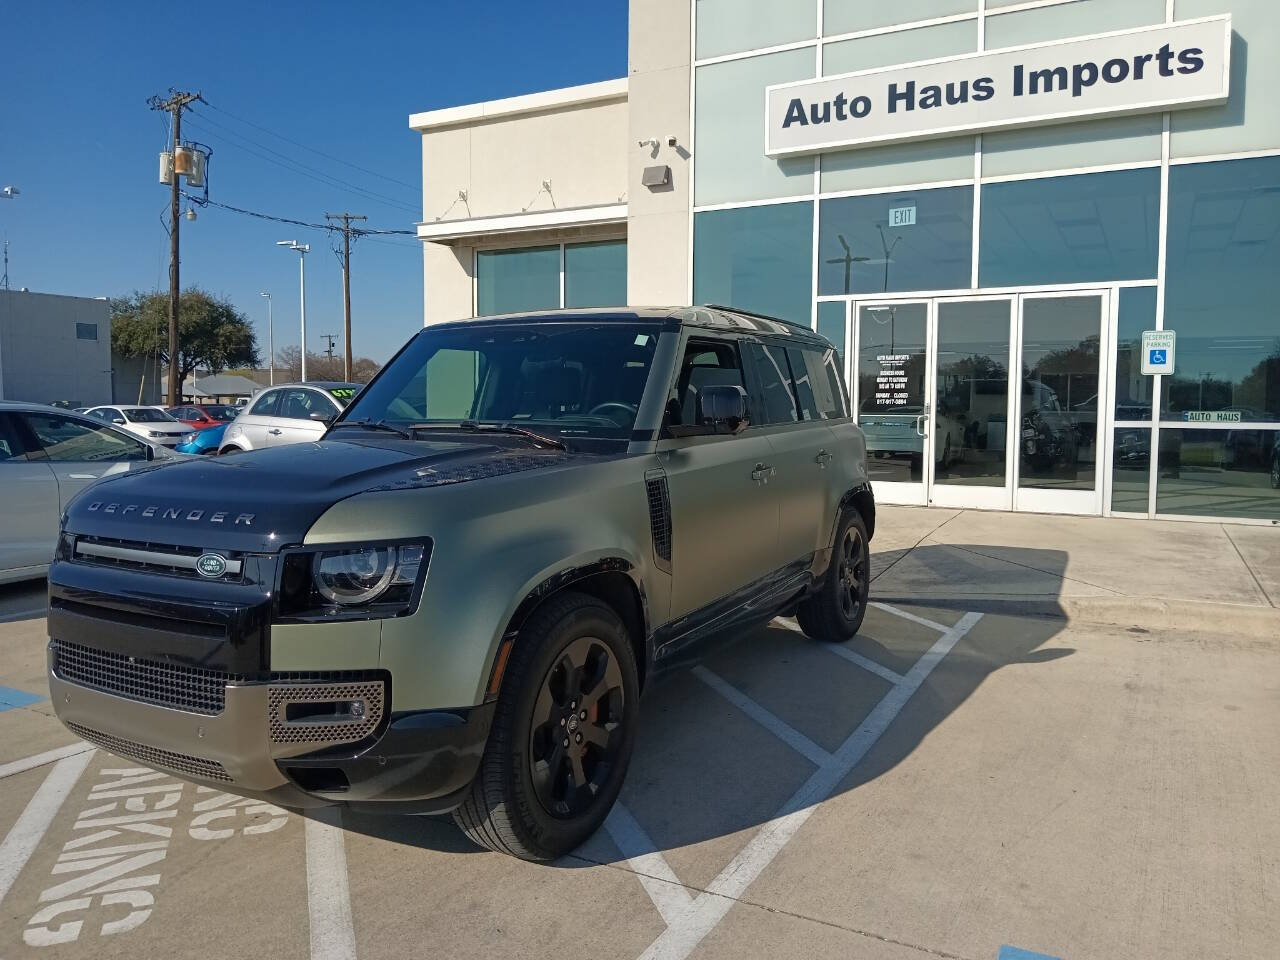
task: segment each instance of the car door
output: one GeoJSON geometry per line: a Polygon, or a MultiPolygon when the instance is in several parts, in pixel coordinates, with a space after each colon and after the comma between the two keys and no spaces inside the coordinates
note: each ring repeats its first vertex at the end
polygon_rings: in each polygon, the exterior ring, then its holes
{"type": "Polygon", "coordinates": [[[825,545],[830,533],[826,519],[830,512],[831,497],[827,468],[834,458],[835,436],[826,421],[845,414],[843,403],[832,397],[823,366],[821,348],[804,344],[765,343],[760,346],[768,362],[749,364],[752,373],[763,378],[774,393],[779,393],[775,379],[784,376],[795,406],[796,419],[768,426],[766,432],[772,448],[777,472],[773,494],[779,507],[779,553],[787,562],[807,558],[825,545]]]}
{"type": "Polygon", "coordinates": [[[43,454],[18,421],[15,414],[0,412],[0,488],[4,495],[3,521],[0,525],[0,583],[20,569],[47,565],[51,560],[59,526],[60,508],[57,483],[53,472],[44,459],[43,454]]]}
{"type": "Polygon", "coordinates": [[[75,495],[98,480],[129,470],[133,465],[146,463],[150,458],[147,445],[120,430],[91,423],[86,420],[61,415],[25,412],[17,415],[40,446],[46,461],[56,479],[60,511],[64,509],[75,495]]]}
{"type": "Polygon", "coordinates": [[[738,434],[696,435],[697,394],[707,385],[745,385],[737,339],[699,333],[688,338],[668,401],[662,436],[656,451],[668,483],[672,537],[672,581],[670,615],[673,620],[705,610],[719,601],[762,584],[780,565],[776,551],[778,514],[768,476],[773,452],[763,430],[750,425],[738,434]]]}
{"type": "Polygon", "coordinates": [[[321,412],[333,417],[337,415],[334,405],[326,396],[311,388],[299,387],[286,389],[281,399],[280,410],[274,429],[267,432],[274,435],[271,444],[289,444],[319,440],[327,428],[327,423],[311,419],[313,413],[321,412]]]}
{"type": "Polygon", "coordinates": [[[244,437],[248,449],[258,449],[270,445],[276,438],[267,432],[276,428],[276,417],[284,389],[266,390],[253,401],[247,412],[241,414],[235,422],[236,431],[229,428],[224,437],[224,443],[234,443],[238,434],[244,437]]]}

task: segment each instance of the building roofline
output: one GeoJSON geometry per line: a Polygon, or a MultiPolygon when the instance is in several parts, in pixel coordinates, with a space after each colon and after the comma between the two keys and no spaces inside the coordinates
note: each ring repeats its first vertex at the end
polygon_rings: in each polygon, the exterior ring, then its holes
{"type": "Polygon", "coordinates": [[[582,105],[596,102],[627,99],[628,80],[624,77],[605,81],[556,89],[507,98],[468,104],[411,114],[409,118],[409,128],[421,132],[434,129],[543,111],[561,107],[582,105]]]}

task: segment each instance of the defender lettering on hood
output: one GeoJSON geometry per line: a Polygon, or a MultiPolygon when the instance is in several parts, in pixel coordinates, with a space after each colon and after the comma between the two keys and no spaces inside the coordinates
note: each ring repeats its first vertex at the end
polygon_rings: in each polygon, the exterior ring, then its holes
{"type": "MultiPolygon", "coordinates": [[[[139,518],[158,518],[164,520],[180,520],[190,522],[199,522],[208,515],[207,523],[226,523],[232,515],[229,511],[209,511],[202,509],[185,510],[171,507],[162,508],[158,505],[123,504],[115,502],[94,501],[85,508],[89,512],[100,511],[106,514],[118,514],[122,517],[140,509],[139,518]]],[[[255,514],[250,513],[238,513],[230,522],[234,525],[252,526],[255,514]]]]}

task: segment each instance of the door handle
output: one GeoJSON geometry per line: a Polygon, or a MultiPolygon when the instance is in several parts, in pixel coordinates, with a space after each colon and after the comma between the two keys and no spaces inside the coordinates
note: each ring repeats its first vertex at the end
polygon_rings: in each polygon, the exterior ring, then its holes
{"type": "Polygon", "coordinates": [[[281,434],[281,430],[277,428],[274,428],[267,431],[269,434],[277,436],[281,434]]]}
{"type": "Polygon", "coordinates": [[[774,473],[774,467],[759,462],[753,470],[751,474],[752,479],[759,484],[767,484],[768,480],[774,473]]]}
{"type": "Polygon", "coordinates": [[[818,465],[820,469],[825,469],[826,465],[833,459],[833,455],[828,452],[824,449],[821,449],[815,458],[815,463],[818,465]]]}
{"type": "Polygon", "coordinates": [[[926,413],[916,417],[915,422],[915,432],[922,438],[927,438],[927,433],[922,425],[926,422],[928,414],[926,413]]]}

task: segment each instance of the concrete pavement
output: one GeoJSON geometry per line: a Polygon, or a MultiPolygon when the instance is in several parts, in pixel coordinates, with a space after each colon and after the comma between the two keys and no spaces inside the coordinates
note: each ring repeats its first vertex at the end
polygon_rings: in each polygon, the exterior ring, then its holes
{"type": "Polygon", "coordinates": [[[1234,629],[1267,631],[1280,638],[1280,529],[1248,525],[1137,520],[881,506],[873,546],[873,596],[891,602],[908,602],[1036,616],[1049,616],[1150,629],[1234,629]]]}

